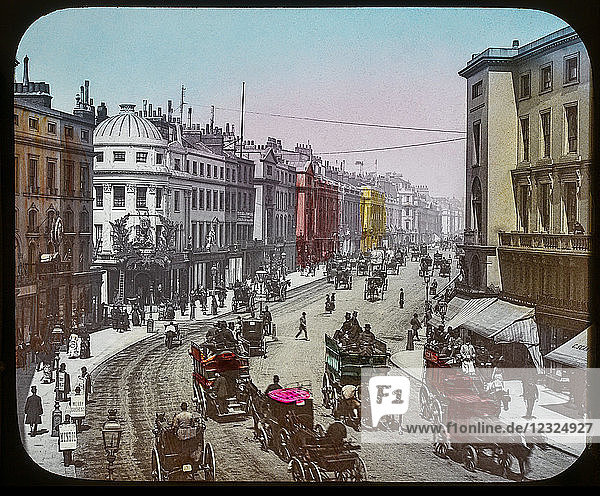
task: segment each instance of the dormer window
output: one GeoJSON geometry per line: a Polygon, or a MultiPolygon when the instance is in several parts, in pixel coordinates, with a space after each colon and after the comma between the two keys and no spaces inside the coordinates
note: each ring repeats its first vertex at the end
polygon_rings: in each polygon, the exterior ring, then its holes
{"type": "Polygon", "coordinates": [[[136,152],[136,162],[139,163],[146,163],[147,161],[147,152],[136,152]]]}
{"type": "Polygon", "coordinates": [[[113,152],[113,160],[117,162],[118,161],[125,161],[125,152],[120,151],[117,151],[113,152]]]}

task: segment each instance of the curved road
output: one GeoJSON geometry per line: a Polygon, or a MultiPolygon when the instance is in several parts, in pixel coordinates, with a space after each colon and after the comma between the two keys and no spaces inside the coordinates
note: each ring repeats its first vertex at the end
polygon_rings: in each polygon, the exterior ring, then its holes
{"type": "MultiPolygon", "coordinates": [[[[81,469],[84,478],[103,479],[106,473],[106,462],[99,429],[105,419],[108,408],[118,408],[124,431],[122,445],[115,464],[115,479],[127,481],[150,481],[150,464],[155,412],[165,412],[169,418],[179,410],[179,404],[184,400],[191,404],[192,394],[191,382],[192,364],[188,352],[190,340],[201,341],[209,326],[191,322],[179,324],[187,333],[181,346],[166,351],[161,334],[152,336],[122,351],[94,371],[94,401],[88,405],[85,422],[99,428],[80,435],[78,451],[86,453],[85,464],[81,469]]],[[[354,277],[352,290],[336,290],[336,310],[332,315],[324,314],[324,294],[333,292],[333,285],[322,281],[290,291],[288,301],[268,303],[277,327],[278,340],[269,342],[267,359],[256,357],[251,359],[250,370],[253,382],[262,389],[270,382],[274,374],[280,375],[282,384],[311,381],[315,398],[315,421],[326,427],[333,419],[321,405],[320,387],[324,364],[324,333],[332,334],[340,325],[346,311],[358,310],[361,324],[370,322],[376,335],[386,341],[392,353],[402,349],[409,320],[414,312],[421,310],[425,287],[417,274],[418,264],[408,262],[398,276],[389,276],[389,289],[383,301],[367,302],[363,300],[364,277],[354,277]],[[294,339],[302,310],[307,312],[309,341],[294,339]],[[405,293],[405,309],[398,310],[397,296],[401,286],[405,293]]],[[[490,467],[471,473],[455,460],[437,458],[428,444],[392,444],[362,444],[361,453],[372,481],[425,482],[461,482],[506,481],[490,467]]],[[[214,446],[216,461],[216,477],[218,481],[292,481],[286,465],[272,452],[263,452],[254,438],[251,419],[219,424],[209,418],[205,438],[214,446]]],[[[557,475],[576,460],[570,455],[552,449],[533,453],[531,478],[542,479],[557,475]]],[[[418,384],[412,379],[410,402],[417,403],[418,384]]],[[[348,429],[352,436],[360,443],[360,434],[348,429]]],[[[411,421],[410,413],[405,416],[405,421],[411,421]]]]}

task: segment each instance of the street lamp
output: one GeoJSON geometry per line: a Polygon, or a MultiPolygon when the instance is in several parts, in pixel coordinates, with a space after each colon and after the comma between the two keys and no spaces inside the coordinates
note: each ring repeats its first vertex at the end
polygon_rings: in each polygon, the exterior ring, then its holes
{"type": "Polygon", "coordinates": [[[262,270],[258,270],[255,274],[257,282],[258,282],[258,290],[257,292],[259,297],[259,301],[260,305],[259,314],[262,314],[262,307],[264,295],[264,283],[266,278],[267,272],[268,271],[262,270]]]}
{"type": "Polygon", "coordinates": [[[117,419],[117,409],[108,409],[108,419],[104,424],[102,428],[102,432],[104,448],[106,452],[108,465],[109,480],[113,480],[113,464],[116,459],[116,453],[118,452],[119,448],[123,429],[117,419]]]}
{"type": "Polygon", "coordinates": [[[428,324],[429,318],[428,320],[429,304],[429,286],[431,275],[429,269],[430,268],[425,265],[422,266],[421,274],[426,285],[426,289],[425,312],[425,324],[426,334],[428,331],[428,324]]]}

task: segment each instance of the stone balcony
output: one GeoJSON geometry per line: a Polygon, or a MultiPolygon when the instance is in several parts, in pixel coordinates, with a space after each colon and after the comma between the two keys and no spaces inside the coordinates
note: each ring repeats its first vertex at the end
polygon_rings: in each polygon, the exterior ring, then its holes
{"type": "Polygon", "coordinates": [[[499,233],[499,246],[503,248],[513,248],[533,250],[560,251],[564,251],[576,253],[591,253],[592,247],[592,236],[584,234],[559,234],[537,233],[505,232],[499,233]]]}

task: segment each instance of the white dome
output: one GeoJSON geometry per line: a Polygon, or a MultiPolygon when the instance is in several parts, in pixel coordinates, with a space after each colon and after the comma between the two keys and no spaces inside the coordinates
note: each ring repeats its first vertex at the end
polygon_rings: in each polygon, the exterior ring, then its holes
{"type": "Polygon", "coordinates": [[[165,145],[166,143],[159,131],[151,122],[135,113],[135,105],[131,104],[120,104],[121,110],[119,114],[103,121],[94,129],[94,145],[127,144],[158,144],[165,145]]]}

